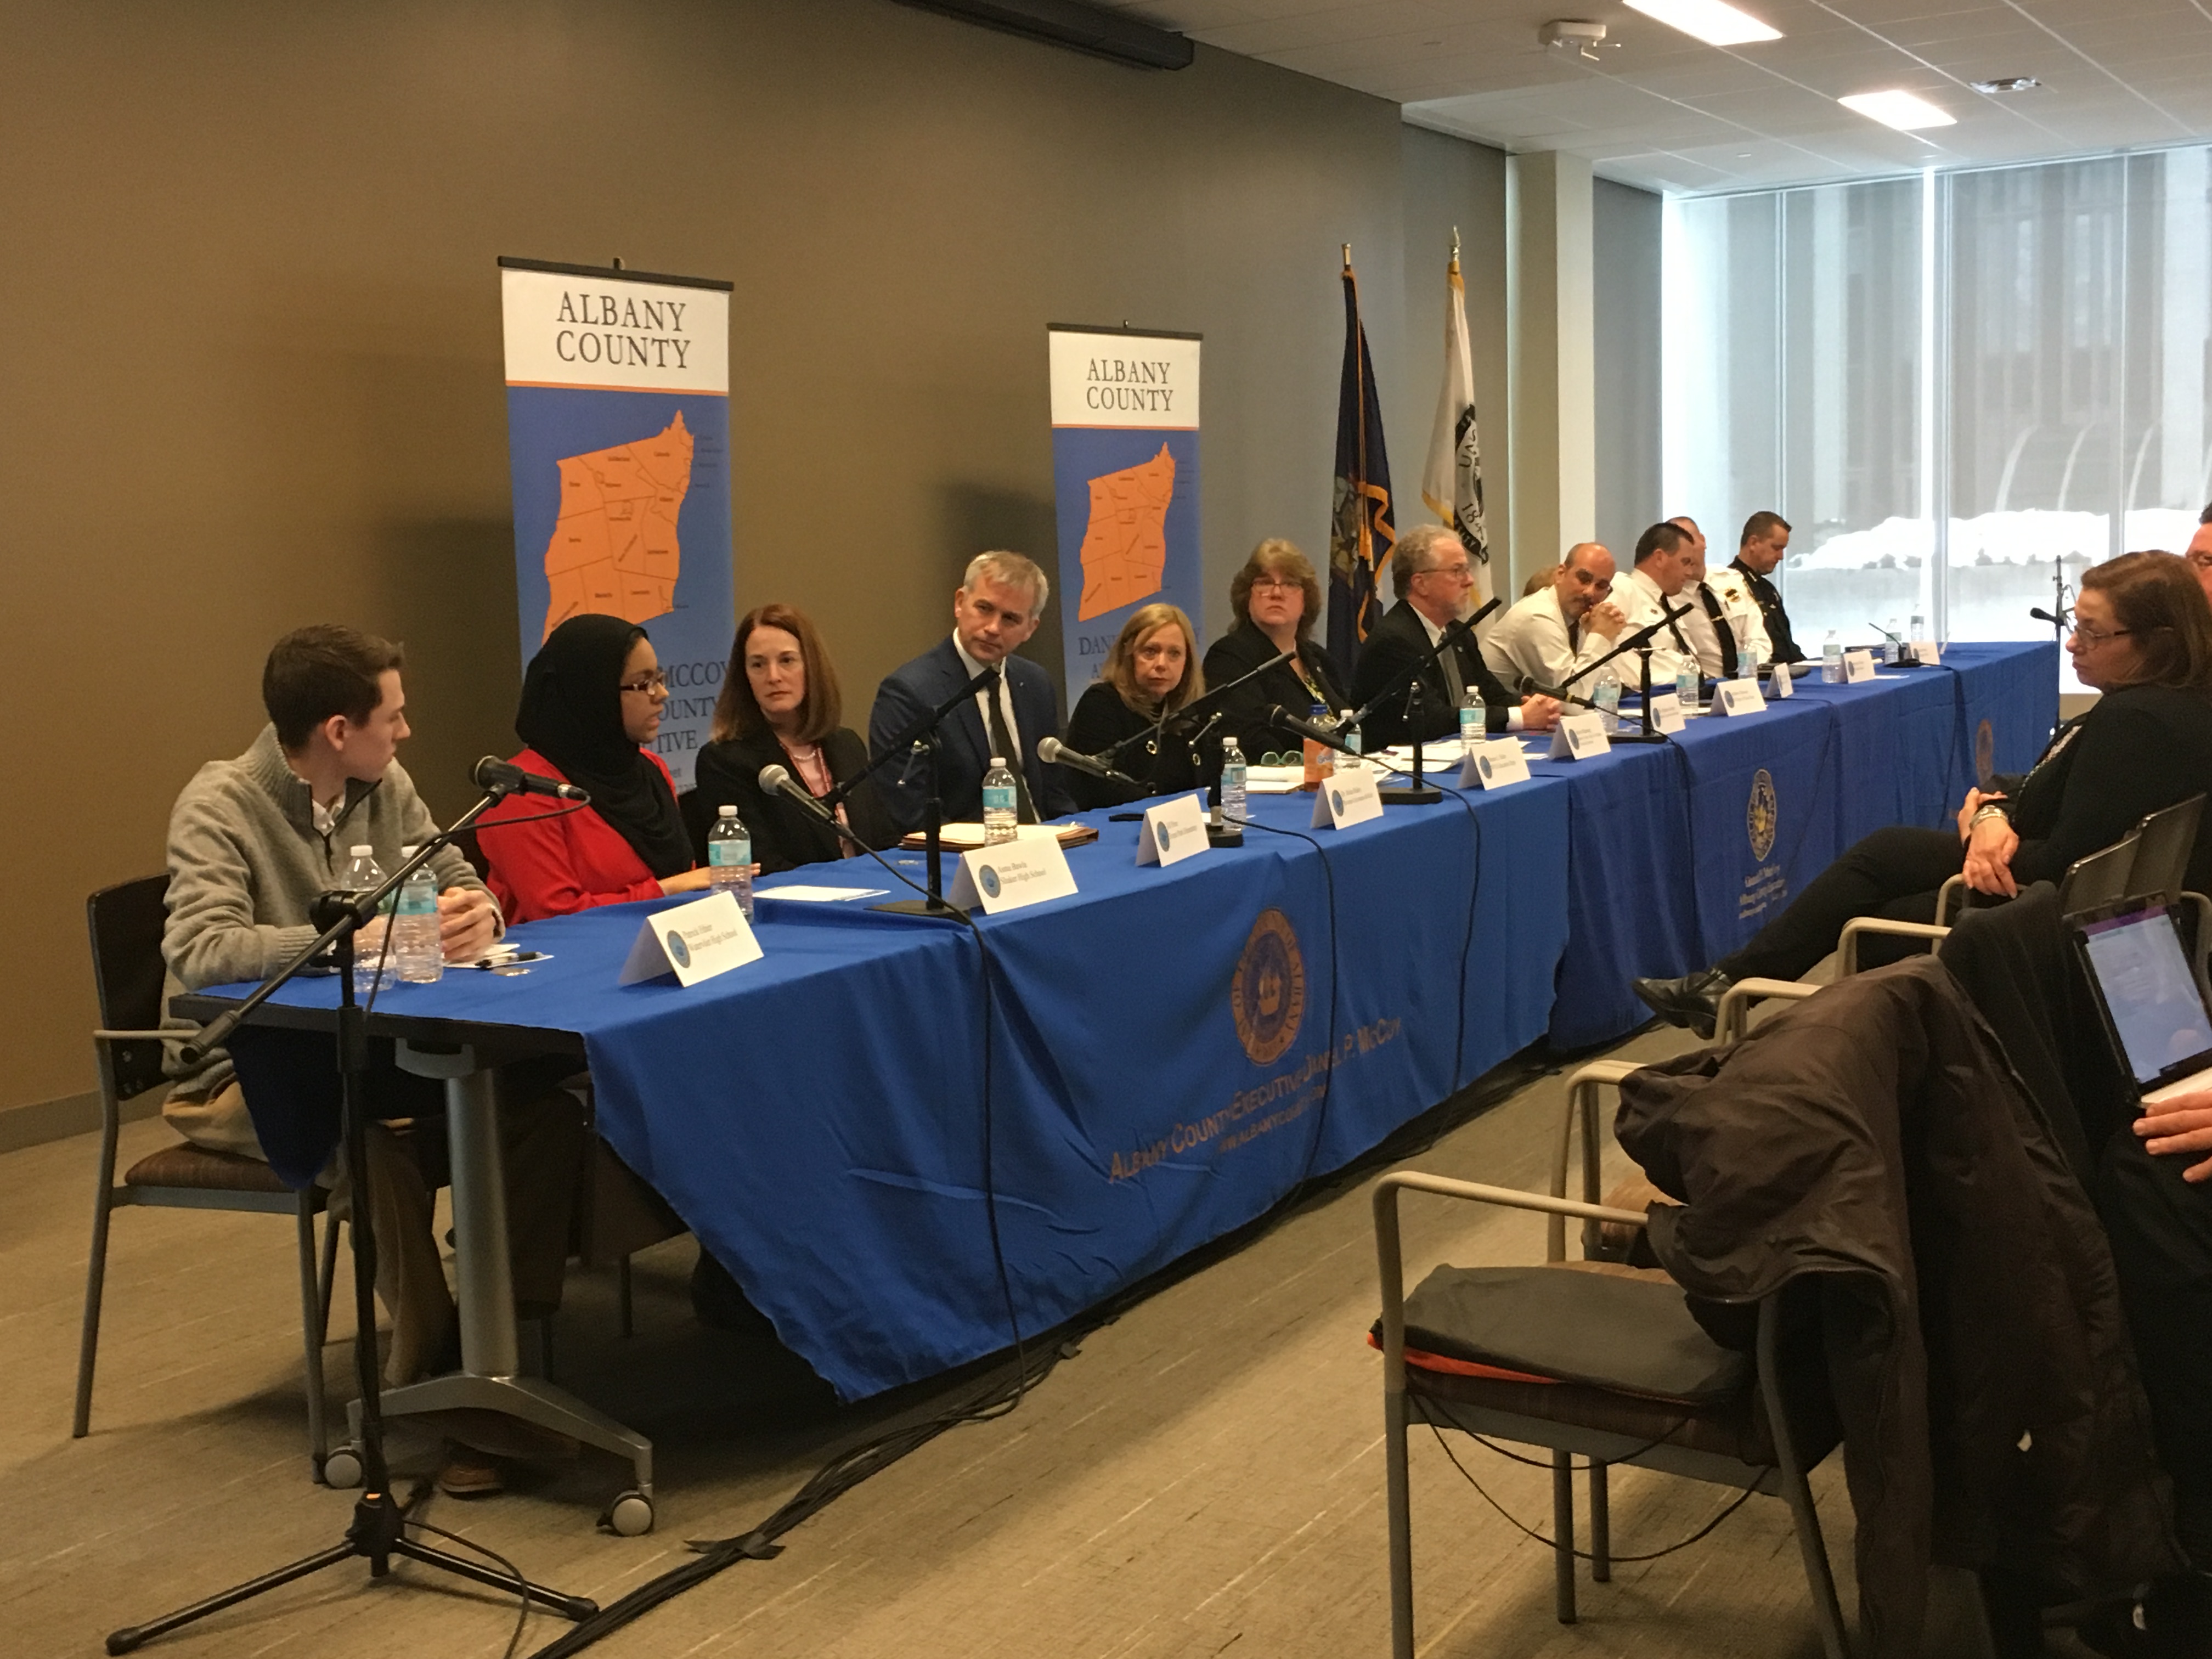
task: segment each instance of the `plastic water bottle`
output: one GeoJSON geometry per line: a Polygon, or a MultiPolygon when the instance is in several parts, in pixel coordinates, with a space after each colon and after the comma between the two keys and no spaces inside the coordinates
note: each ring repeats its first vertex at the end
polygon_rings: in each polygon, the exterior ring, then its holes
{"type": "MultiPolygon", "coordinates": [[[[1359,728],[1355,724],[1341,726],[1338,732],[1340,738],[1356,753],[1363,748],[1363,737],[1359,728]]],[[[1343,756],[1340,761],[1356,769],[1364,765],[1364,761],[1343,756]]]]}
{"type": "Polygon", "coordinates": [[[1698,707],[1701,678],[1698,669],[1686,663],[1678,665],[1674,688],[1680,708],[1686,715],[1695,711],[1698,707]]]}
{"type": "Polygon", "coordinates": [[[1917,644],[1928,637],[1924,616],[1915,615],[1911,618],[1909,633],[1907,637],[1916,664],[1921,660],[1917,644]]]}
{"type": "Polygon", "coordinates": [[[994,845],[1013,842],[1018,838],[1018,796],[1016,781],[1002,757],[993,756],[982,781],[981,792],[985,845],[994,845]]]}
{"type": "Polygon", "coordinates": [[[1221,812],[1224,820],[1242,821],[1246,817],[1248,772],[1247,763],[1236,739],[1232,737],[1224,739],[1219,799],[1221,812]]]}
{"type": "MultiPolygon", "coordinates": [[[[371,845],[364,843],[349,846],[349,862],[337,881],[340,890],[362,896],[381,886],[386,879],[371,845]]],[[[380,957],[384,956],[383,941],[367,945],[357,934],[355,943],[355,986],[356,996],[368,996],[377,981],[380,957]]]]}
{"type": "Polygon", "coordinates": [[[1887,623],[1887,635],[1884,644],[1884,662],[1890,665],[1895,665],[1900,659],[1900,631],[1899,619],[1893,617],[1887,623]]]}
{"type": "Polygon", "coordinates": [[[1601,671],[1592,695],[1593,700],[1597,705],[1602,728],[1609,732],[1620,729],[1619,708],[1623,687],[1617,675],[1610,668],[1601,671]]]}
{"type": "Polygon", "coordinates": [[[1826,635],[1822,649],[1821,678],[1825,684],[1841,684],[1844,678],[1844,653],[1837,631],[1832,628],[1826,635]]]}
{"type": "Polygon", "coordinates": [[[735,805],[725,804],[719,808],[717,818],[709,830],[707,844],[710,886],[714,890],[732,891],[748,921],[754,916],[751,883],[752,857],[749,831],[738,816],[735,805]]]}
{"type": "MultiPolygon", "coordinates": [[[[436,874],[427,862],[412,871],[398,891],[392,924],[394,933],[392,956],[396,958],[399,980],[410,983],[435,983],[444,972],[436,874]]],[[[402,848],[403,859],[412,859],[417,849],[411,845],[402,848]]]]}
{"type": "Polygon", "coordinates": [[[1486,740],[1486,712],[1474,690],[1468,690],[1463,696],[1458,712],[1459,730],[1463,754],[1472,755],[1486,740]]]}

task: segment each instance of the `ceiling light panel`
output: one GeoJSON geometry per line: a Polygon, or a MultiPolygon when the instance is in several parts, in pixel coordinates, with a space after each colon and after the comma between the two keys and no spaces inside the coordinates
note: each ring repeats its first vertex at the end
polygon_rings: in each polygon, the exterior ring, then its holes
{"type": "Polygon", "coordinates": [[[1723,0],[1626,0],[1631,8],[1710,45],[1724,46],[1767,41],[1782,38],[1780,32],[1723,0]]]}
{"type": "Polygon", "coordinates": [[[1934,104],[1909,91],[1894,89],[1841,97],[1837,101],[1854,112],[1899,131],[1909,131],[1956,124],[1954,118],[1934,104]]]}

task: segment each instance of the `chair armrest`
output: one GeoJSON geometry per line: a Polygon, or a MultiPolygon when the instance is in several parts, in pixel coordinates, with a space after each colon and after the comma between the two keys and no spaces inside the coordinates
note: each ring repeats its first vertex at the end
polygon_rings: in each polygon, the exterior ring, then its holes
{"type": "Polygon", "coordinates": [[[1963,904],[1964,895],[1967,890],[1962,875],[1955,875],[1947,878],[1938,891],[1935,915],[1935,926],[1951,926],[1951,907],[1954,900],[1963,904]]]}
{"type": "MultiPolygon", "coordinates": [[[[1616,1085],[1640,1067],[1638,1063],[1601,1060],[1580,1066],[1568,1079],[1565,1119],[1553,1172],[1552,1196],[1563,1199],[1566,1196],[1567,1178],[1578,1128],[1582,1143],[1583,1200],[1595,1204],[1601,1190],[1600,1152],[1597,1112],[1599,1090],[1607,1085],[1616,1085]]],[[[1565,1261],[1565,1216],[1554,1217],[1547,1230],[1547,1261],[1565,1261]]],[[[1585,1255],[1595,1249],[1595,1223],[1585,1227],[1585,1255]]]]}
{"type": "Polygon", "coordinates": [[[1763,1000],[1779,999],[1801,1000],[1812,996],[1823,987],[1811,983],[1753,977],[1733,983],[1719,1000],[1716,1039],[1723,1043],[1740,1040],[1747,1030],[1750,1005],[1763,1000]]]}
{"type": "MultiPolygon", "coordinates": [[[[1403,1392],[1404,1294],[1398,1193],[1409,1190],[1458,1200],[1542,1212],[1557,1218],[1578,1217],[1588,1222],[1643,1227],[1649,1224],[1645,1214],[1555,1196],[1456,1180],[1411,1170],[1387,1172],[1377,1183],[1373,1198],[1382,1309],[1383,1343],[1388,1390],[1403,1392]]],[[[1638,1067],[1604,1061],[1625,1073],[1638,1067]]]]}
{"type": "Polygon", "coordinates": [[[1857,973],[1857,950],[1859,937],[1867,933],[1926,939],[1931,941],[1942,939],[1951,929],[1946,927],[1891,920],[1877,917],[1859,917],[1846,923],[1838,943],[1840,978],[1857,973]]]}

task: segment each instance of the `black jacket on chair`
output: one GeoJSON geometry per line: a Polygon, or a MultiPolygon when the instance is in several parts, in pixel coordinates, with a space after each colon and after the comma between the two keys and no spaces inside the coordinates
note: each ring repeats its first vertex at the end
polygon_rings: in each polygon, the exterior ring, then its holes
{"type": "MultiPolygon", "coordinates": [[[[1224,698],[1219,705],[1224,718],[1214,729],[1215,738],[1236,737],[1249,763],[1265,752],[1298,750],[1301,739],[1267,726],[1268,709],[1278,705],[1297,718],[1307,718],[1313,704],[1312,693],[1287,661],[1267,670],[1224,698]]],[[[1280,653],[1266,634],[1248,621],[1241,621],[1207,649],[1202,668],[1209,688],[1226,686],[1280,653]]],[[[1300,641],[1299,655],[1334,714],[1349,708],[1345,677],[1322,645],[1310,638],[1300,641]]]]}
{"type": "MultiPolygon", "coordinates": [[[[1363,708],[1380,691],[1406,672],[1410,663],[1431,648],[1423,619],[1408,601],[1400,600],[1380,620],[1362,646],[1353,684],[1353,701],[1363,708]]],[[[1492,734],[1505,731],[1518,698],[1499,681],[1471,638],[1447,647],[1455,653],[1464,688],[1475,693],[1486,706],[1486,730],[1492,734]]],[[[1421,694],[1417,734],[1425,742],[1459,734],[1459,717],[1439,659],[1431,659],[1419,672],[1421,694]]],[[[1413,741],[1416,730],[1405,718],[1408,688],[1401,685],[1364,722],[1364,747],[1370,751],[1413,741]]]]}
{"type": "MultiPolygon", "coordinates": [[[[1046,765],[1036,754],[1038,742],[1060,732],[1058,701],[1047,671],[1025,659],[1010,655],[1000,665],[1012,696],[1024,753],[1019,761],[1039,819],[1059,817],[1076,810],[1059,768],[1046,765]]],[[[870,718],[869,748],[876,757],[913,721],[958,691],[970,679],[950,635],[928,652],[893,672],[879,686],[870,718]]],[[[979,822],[981,815],[981,781],[990,757],[981,714],[972,698],[963,700],[939,726],[939,785],[945,822],[979,822]]],[[[926,766],[917,756],[891,758],[877,775],[886,810],[902,832],[920,827],[928,793],[926,766]]]]}
{"type": "MultiPolygon", "coordinates": [[[[707,862],[705,838],[722,805],[734,805],[750,836],[754,860],[764,875],[842,857],[842,838],[798,802],[780,793],[772,799],[759,787],[758,773],[770,764],[783,765],[804,787],[804,781],[774,732],[764,728],[744,738],[708,744],[697,756],[695,788],[685,797],[685,817],[693,834],[695,855],[702,866],[707,862]]],[[[898,839],[872,780],[860,785],[848,800],[847,817],[852,831],[871,847],[882,849],[898,839]]],[[[822,740],[822,755],[835,783],[842,786],[866,766],[867,751],[855,732],[841,726],[822,740]]]]}
{"type": "MultiPolygon", "coordinates": [[[[2071,863],[2124,838],[2144,816],[2201,793],[2212,793],[2212,696],[2190,690],[2137,684],[2106,691],[2087,712],[2064,724],[2033,769],[2023,777],[1993,778],[1990,787],[2010,794],[2012,826],[2021,839],[2009,866],[2021,886],[2038,881],[2061,882],[2071,863]]],[[[2188,866],[2188,890],[2212,893],[2212,835],[2201,834],[2188,866]]]]}
{"type": "MultiPolygon", "coordinates": [[[[1079,753],[1096,755],[1127,739],[1134,738],[1112,762],[1114,767],[1146,787],[1136,789],[1089,776],[1072,768],[1062,769],[1080,811],[1112,806],[1149,797],[1191,791],[1201,786],[1200,772],[1192,765],[1188,738],[1171,735],[1153,752],[1151,742],[1139,736],[1154,730],[1155,720],[1129,707],[1112,684],[1101,680],[1089,687],[1079,700],[1069,722],[1066,744],[1079,753]]],[[[1218,744],[1210,734],[1201,747],[1201,757],[1211,773],[1218,773],[1218,744]]],[[[1194,724],[1204,721],[1204,714],[1194,717],[1194,724]]]]}

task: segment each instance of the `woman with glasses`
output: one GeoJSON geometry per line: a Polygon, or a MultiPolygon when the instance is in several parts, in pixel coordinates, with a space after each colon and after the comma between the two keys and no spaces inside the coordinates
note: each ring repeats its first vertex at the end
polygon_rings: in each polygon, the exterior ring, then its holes
{"type": "Polygon", "coordinates": [[[1299,719],[1309,718],[1316,705],[1334,714],[1348,708],[1345,678],[1326,650],[1310,635],[1322,612],[1322,592],[1312,563],[1295,544],[1284,538],[1261,541],[1231,582],[1230,598],[1237,619],[1229,632],[1208,648],[1202,667],[1206,681],[1217,688],[1228,686],[1285,651],[1292,654],[1225,695],[1221,706],[1224,717],[1214,735],[1236,738],[1248,761],[1259,762],[1277,750],[1295,756],[1302,750],[1301,738],[1268,725],[1268,711],[1276,705],[1299,719]]]}
{"type": "MultiPolygon", "coordinates": [[[[739,622],[713,723],[713,739],[698,755],[696,789],[688,805],[695,853],[704,862],[704,838],[722,805],[733,805],[748,830],[757,868],[765,874],[854,855],[854,845],[795,799],[763,792],[757,779],[763,768],[778,764],[817,799],[860,776],[868,763],[866,744],[854,731],[842,726],[838,679],[815,626],[805,614],[788,605],[773,604],[752,610],[739,622]]],[[[886,848],[898,837],[872,783],[861,782],[834,810],[839,823],[873,848],[886,848]]]]}
{"type": "MultiPolygon", "coordinates": [[[[1120,746],[1109,763],[1142,786],[1134,789],[1066,769],[1066,781],[1080,810],[1108,807],[1152,796],[1185,792],[1200,786],[1200,768],[1193,764],[1190,732],[1171,732],[1155,738],[1162,721],[1202,694],[1206,686],[1190,621],[1179,606],[1160,603],[1141,606],[1129,617],[1109,652],[1098,679],[1079,699],[1067,728],[1066,747],[1079,753],[1097,755],[1120,746]]],[[[1218,742],[1209,734],[1204,753],[1218,759],[1218,742]]]]}
{"type": "Polygon", "coordinates": [[[479,844],[489,866],[486,880],[511,923],[614,903],[706,889],[708,872],[696,867],[667,767],[651,749],[670,692],[645,629],[618,617],[586,613],[568,619],[553,630],[527,668],[514,728],[526,746],[511,760],[524,770],[572,782],[589,793],[591,805],[568,813],[545,797],[512,796],[478,820],[479,844]]]}
{"type": "MultiPolygon", "coordinates": [[[[2185,560],[2167,553],[2133,552],[2087,570],[2068,647],[2077,678],[2102,695],[2088,711],[2062,726],[2030,773],[1968,792],[1953,830],[1899,826],[1876,831],[1848,850],[1741,951],[1681,980],[1636,979],[1635,992],[1668,1022],[1712,1036],[1720,997],[1735,981],[1753,976],[1796,980],[1835,949],[1845,922],[1860,915],[1930,922],[1942,883],[1958,874],[1976,894],[2000,900],[2037,881],[2061,882],[2072,863],[2124,838],[2145,815],[2212,790],[2212,608],[2185,560]]],[[[2189,863],[2186,887],[2202,892],[2212,880],[2212,836],[2201,836],[2189,863]]],[[[1892,959],[1913,945],[1869,940],[1863,961],[1892,959]]]]}

